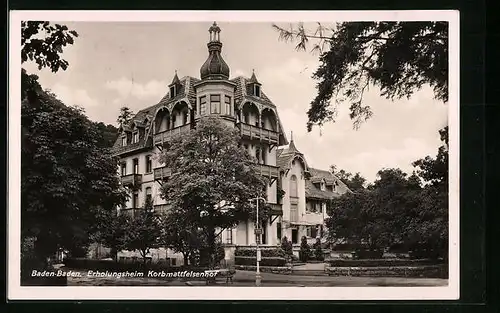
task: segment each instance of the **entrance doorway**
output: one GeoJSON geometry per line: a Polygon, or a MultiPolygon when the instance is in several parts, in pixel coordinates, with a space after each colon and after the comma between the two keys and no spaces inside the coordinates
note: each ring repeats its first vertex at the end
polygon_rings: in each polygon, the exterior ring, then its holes
{"type": "Polygon", "coordinates": [[[297,244],[298,242],[298,229],[294,228],[293,230],[292,228],[292,244],[297,244]]]}

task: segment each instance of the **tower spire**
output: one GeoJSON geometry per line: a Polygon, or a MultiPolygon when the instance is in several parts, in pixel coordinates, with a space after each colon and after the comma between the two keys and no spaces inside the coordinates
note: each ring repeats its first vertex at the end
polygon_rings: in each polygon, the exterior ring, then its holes
{"type": "Polygon", "coordinates": [[[209,28],[210,40],[207,45],[209,53],[208,58],[202,66],[200,70],[201,79],[229,79],[229,74],[230,72],[229,67],[223,59],[221,55],[222,44],[220,41],[220,34],[221,30],[215,21],[212,26],[209,28]]]}

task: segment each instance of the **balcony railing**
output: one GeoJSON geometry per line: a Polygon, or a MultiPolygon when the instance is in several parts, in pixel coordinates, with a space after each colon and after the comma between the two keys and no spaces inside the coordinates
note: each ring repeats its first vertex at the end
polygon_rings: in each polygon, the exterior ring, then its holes
{"type": "Polygon", "coordinates": [[[164,143],[169,141],[172,137],[176,135],[185,134],[189,132],[191,128],[191,124],[186,124],[181,126],[171,129],[159,132],[154,135],[154,144],[156,145],[160,145],[164,143]]]}
{"type": "Polygon", "coordinates": [[[279,168],[275,166],[263,164],[252,164],[253,167],[256,172],[263,176],[271,178],[278,178],[279,176],[279,168]]]}
{"type": "Polygon", "coordinates": [[[129,175],[125,175],[121,176],[121,182],[123,186],[137,186],[141,184],[142,182],[142,174],[127,174],[129,175]]]}
{"type": "Polygon", "coordinates": [[[154,180],[162,180],[171,176],[172,172],[170,168],[165,167],[162,167],[154,169],[154,180]]]}
{"type": "Polygon", "coordinates": [[[278,144],[279,136],[278,132],[271,130],[266,129],[256,126],[240,122],[238,125],[242,137],[267,141],[274,144],[278,144]]]}

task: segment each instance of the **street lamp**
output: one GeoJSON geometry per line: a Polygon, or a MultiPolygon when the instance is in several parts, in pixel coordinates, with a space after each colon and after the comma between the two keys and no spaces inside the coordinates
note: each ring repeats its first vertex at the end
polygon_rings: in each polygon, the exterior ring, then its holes
{"type": "Polygon", "coordinates": [[[266,199],[261,197],[257,197],[249,200],[250,202],[255,200],[256,202],[256,223],[257,227],[255,230],[255,234],[257,235],[256,240],[256,255],[257,253],[256,260],[256,286],[260,286],[261,284],[260,267],[260,249],[259,245],[260,241],[260,236],[262,232],[260,228],[259,217],[259,201],[261,200],[265,203],[266,203],[266,199]]]}

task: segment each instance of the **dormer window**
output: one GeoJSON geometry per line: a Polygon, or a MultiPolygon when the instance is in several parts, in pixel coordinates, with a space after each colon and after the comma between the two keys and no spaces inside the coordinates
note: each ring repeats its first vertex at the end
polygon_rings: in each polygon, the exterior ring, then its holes
{"type": "Polygon", "coordinates": [[[135,143],[139,142],[139,132],[137,131],[136,130],[133,134],[133,143],[135,143]]]}
{"type": "Polygon", "coordinates": [[[177,90],[175,89],[177,89],[175,85],[174,85],[170,87],[170,97],[173,98],[177,95],[177,90]]]}
{"type": "Polygon", "coordinates": [[[320,187],[321,190],[324,191],[325,191],[325,183],[323,182],[321,182],[320,187]]]}
{"type": "Polygon", "coordinates": [[[124,135],[122,137],[122,146],[126,146],[127,144],[127,137],[128,136],[124,135]]]}
{"type": "Polygon", "coordinates": [[[260,97],[261,95],[261,93],[260,86],[256,84],[254,86],[254,94],[256,97],[260,97]]]}

